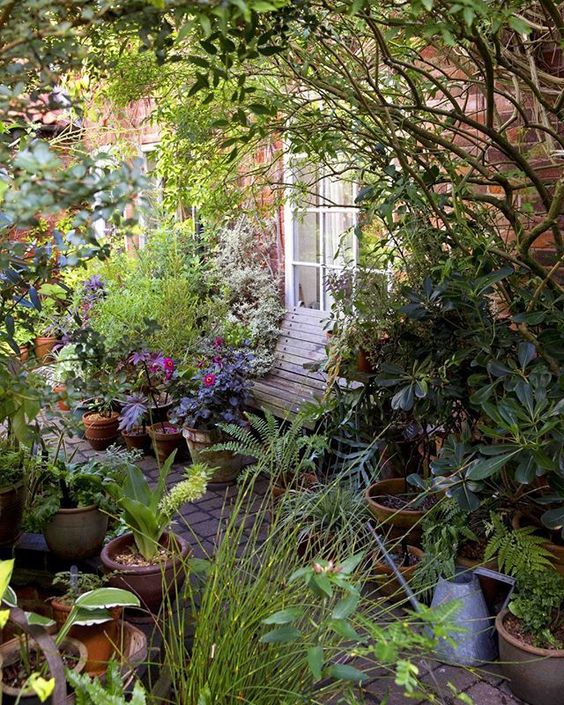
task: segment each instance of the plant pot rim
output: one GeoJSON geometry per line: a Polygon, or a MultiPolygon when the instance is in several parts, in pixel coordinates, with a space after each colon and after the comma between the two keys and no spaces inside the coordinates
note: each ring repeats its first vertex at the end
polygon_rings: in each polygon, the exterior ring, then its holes
{"type": "Polygon", "coordinates": [[[177,436],[181,436],[182,434],[181,428],[170,422],[165,421],[163,422],[157,422],[153,424],[146,427],[148,435],[153,436],[161,436],[165,438],[177,436]],[[164,424],[165,427],[176,429],[174,433],[167,433],[162,430],[164,424]]]}
{"type": "Polygon", "coordinates": [[[56,513],[57,514],[70,515],[74,514],[91,512],[95,510],[99,512],[99,508],[97,504],[94,503],[86,506],[82,506],[74,508],[59,508],[56,513]]]}
{"type": "Polygon", "coordinates": [[[0,495],[2,494],[6,494],[10,492],[15,491],[23,487],[24,483],[23,479],[11,485],[3,485],[5,486],[0,485],[0,495]]]}
{"type": "Polygon", "coordinates": [[[49,341],[54,340],[56,341],[60,339],[56,336],[37,336],[32,340],[37,341],[49,341]]]}
{"type": "Polygon", "coordinates": [[[407,481],[402,478],[390,478],[392,479],[380,480],[371,484],[365,491],[365,499],[369,505],[375,506],[388,513],[393,514],[407,514],[411,516],[423,516],[426,512],[425,510],[404,508],[399,509],[395,509],[379,503],[372,495],[376,493],[373,491],[377,488],[383,490],[375,496],[389,494],[391,495],[398,494],[391,491],[385,491],[385,487],[389,487],[391,489],[397,483],[402,482],[406,488],[407,486],[407,481]]]}
{"type": "Polygon", "coordinates": [[[504,623],[505,618],[510,614],[508,609],[504,609],[496,616],[495,623],[495,627],[500,637],[513,646],[525,652],[539,657],[564,658],[564,649],[549,649],[533,646],[525,643],[514,636],[505,628],[504,623]]]}
{"type": "Polygon", "coordinates": [[[110,554],[111,549],[123,542],[124,547],[134,543],[133,533],[127,533],[117,537],[108,542],[101,551],[100,558],[104,567],[109,568],[114,572],[124,575],[151,575],[157,573],[162,573],[190,554],[191,550],[187,541],[173,532],[169,531],[164,531],[160,541],[171,536],[177,541],[180,547],[180,552],[172,557],[153,565],[147,566],[134,566],[121,564],[113,559],[110,554]]]}
{"type": "Polygon", "coordinates": [[[82,419],[83,423],[87,424],[87,418],[95,414],[99,415],[101,420],[94,423],[102,425],[112,423],[119,418],[119,412],[115,411],[111,411],[109,416],[103,416],[98,413],[100,412],[92,411],[88,411],[82,415],[82,419]]]}
{"type": "MultiPolygon", "coordinates": [[[[384,572],[392,574],[393,572],[390,566],[383,560],[373,559],[373,568],[381,568],[383,573],[384,572]]],[[[421,549],[408,543],[407,547],[407,551],[418,558],[418,563],[423,557],[425,552],[421,549]]],[[[401,567],[397,566],[400,572],[405,571],[410,569],[414,569],[418,566],[416,562],[414,565],[401,567]]]]}
{"type": "MultiPolygon", "coordinates": [[[[71,644],[78,653],[78,661],[72,670],[79,673],[83,670],[86,664],[88,656],[88,652],[86,647],[80,640],[67,636],[63,641],[62,645],[71,644]]],[[[13,697],[21,696],[22,698],[35,695],[35,692],[29,687],[25,689],[16,688],[5,684],[2,679],[0,683],[2,692],[13,697]]],[[[4,659],[9,654],[15,651],[19,653],[20,647],[20,639],[16,637],[0,645],[0,653],[5,654],[4,659]]],[[[35,641],[31,637],[31,642],[35,641]]]]}

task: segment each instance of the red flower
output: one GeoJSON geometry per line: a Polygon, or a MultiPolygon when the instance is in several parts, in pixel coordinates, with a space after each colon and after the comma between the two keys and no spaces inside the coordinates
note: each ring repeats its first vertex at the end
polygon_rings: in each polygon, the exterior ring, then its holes
{"type": "Polygon", "coordinates": [[[207,373],[203,378],[203,382],[204,386],[209,388],[210,387],[214,385],[216,381],[216,375],[212,373],[207,373]]]}

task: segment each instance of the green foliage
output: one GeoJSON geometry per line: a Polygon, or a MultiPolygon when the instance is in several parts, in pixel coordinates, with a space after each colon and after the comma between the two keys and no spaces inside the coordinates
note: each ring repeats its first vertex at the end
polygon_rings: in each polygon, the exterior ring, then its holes
{"type": "Polygon", "coordinates": [[[286,483],[294,478],[299,483],[299,476],[305,472],[315,471],[317,461],[327,449],[329,442],[326,437],[306,433],[306,420],[299,415],[295,416],[285,429],[269,410],[265,410],[264,418],[248,412],[246,416],[250,427],[241,427],[234,424],[220,424],[221,430],[234,440],[216,444],[211,450],[227,450],[233,453],[256,458],[256,464],[249,467],[242,477],[263,473],[274,481],[280,480],[286,483]]]}
{"type": "Polygon", "coordinates": [[[146,693],[140,682],[136,681],[130,698],[126,693],[122,674],[118,663],[112,660],[108,664],[103,685],[99,678],[94,678],[84,673],[79,674],[74,671],[69,670],[66,675],[67,681],[73,689],[76,705],[146,705],[146,693]]]}
{"type": "Polygon", "coordinates": [[[161,467],[157,486],[152,489],[140,468],[135,465],[128,468],[127,475],[121,485],[113,485],[112,493],[122,512],[122,521],[133,534],[136,546],[140,554],[147,560],[152,560],[159,552],[159,543],[175,514],[183,504],[199,499],[205,493],[209,471],[207,467],[202,465],[192,465],[186,472],[186,479],[175,485],[167,491],[166,480],[173,464],[176,450],[166,460],[161,467]]]}
{"type": "Polygon", "coordinates": [[[501,516],[491,513],[491,534],[485,552],[485,561],[496,557],[500,571],[514,576],[521,577],[551,569],[554,558],[550,552],[544,546],[546,540],[534,533],[534,527],[527,526],[516,529],[508,529],[501,516]]]}
{"type": "Polygon", "coordinates": [[[24,479],[25,475],[26,469],[30,462],[29,454],[22,448],[17,448],[12,440],[0,439],[0,487],[10,487],[24,479]]]}
{"type": "Polygon", "coordinates": [[[561,625],[562,619],[560,612],[564,597],[564,577],[554,571],[548,570],[519,573],[516,591],[510,602],[509,607],[510,612],[519,618],[527,634],[533,637],[537,646],[547,648],[563,648],[563,643],[554,637],[553,630],[561,625]]]}
{"type": "Polygon", "coordinates": [[[60,599],[62,602],[73,604],[80,595],[98,588],[103,585],[104,579],[95,574],[69,571],[63,571],[55,574],[52,583],[53,587],[57,587],[64,590],[64,593],[60,599]]]}

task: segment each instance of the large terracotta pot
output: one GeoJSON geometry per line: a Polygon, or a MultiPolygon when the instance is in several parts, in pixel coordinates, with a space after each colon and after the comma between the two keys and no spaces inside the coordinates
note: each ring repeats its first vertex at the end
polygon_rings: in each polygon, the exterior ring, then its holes
{"type": "Polygon", "coordinates": [[[242,467],[242,456],[233,453],[229,451],[209,451],[209,448],[223,440],[222,436],[216,430],[204,430],[189,428],[184,428],[183,434],[191,454],[192,462],[197,463],[201,462],[208,464],[211,468],[215,468],[214,472],[210,480],[213,483],[226,483],[234,481],[240,472],[242,467]]]}
{"type": "MultiPolygon", "coordinates": [[[[2,695],[1,702],[5,705],[10,705],[18,702],[22,705],[40,705],[41,702],[31,688],[24,690],[7,685],[2,680],[2,695]]],[[[21,643],[19,638],[14,638],[0,645],[0,658],[3,669],[13,664],[18,663],[21,659],[21,643]]],[[[79,659],[72,669],[74,672],[79,673],[83,671],[87,660],[87,651],[85,646],[79,641],[73,638],[68,637],[63,642],[62,649],[67,653],[74,655],[79,659]]],[[[51,703],[51,697],[46,702],[47,704],[51,703]]],[[[30,645],[33,645],[34,641],[29,641],[30,645]]]]}
{"type": "Polygon", "coordinates": [[[13,546],[18,539],[21,533],[21,523],[24,509],[26,492],[23,481],[17,483],[11,487],[0,488],[0,546],[13,546]]]}
{"type": "Polygon", "coordinates": [[[116,557],[125,552],[134,544],[133,534],[125,534],[110,541],[103,549],[100,557],[105,572],[111,574],[108,582],[112,586],[129,590],[138,596],[143,606],[153,613],[158,613],[165,596],[181,588],[185,578],[185,561],[190,551],[188,543],[180,537],[174,534],[165,532],[161,540],[162,546],[170,547],[174,553],[173,557],[154,565],[144,566],[125,565],[117,561],[116,557]]]}
{"type": "Polygon", "coordinates": [[[162,422],[147,427],[147,431],[152,442],[155,453],[160,463],[164,463],[169,456],[180,447],[182,437],[182,433],[177,427],[167,422],[162,422]]]}
{"type": "Polygon", "coordinates": [[[85,436],[94,450],[104,450],[117,440],[119,436],[119,416],[118,412],[112,411],[108,417],[95,412],[88,412],[83,415],[82,419],[85,430],[85,436]]]}
{"type": "MultiPolygon", "coordinates": [[[[381,592],[387,596],[405,600],[406,596],[397,578],[388,564],[379,556],[375,556],[372,566],[372,572],[381,592]]],[[[411,565],[403,567],[398,566],[399,571],[406,581],[410,581],[424,555],[422,550],[414,546],[408,545],[407,552],[417,560],[411,565]]]]}
{"type": "Polygon", "coordinates": [[[49,549],[58,557],[65,560],[79,560],[98,555],[102,547],[107,532],[108,522],[108,516],[102,513],[95,504],[84,507],[72,509],[60,509],[49,523],[44,527],[43,532],[49,549]]]}
{"type": "Polygon", "coordinates": [[[564,701],[564,649],[552,650],[535,647],[524,643],[507,631],[504,624],[508,613],[505,609],[496,618],[495,625],[499,639],[499,660],[503,675],[508,679],[508,684],[512,692],[519,698],[532,705],[561,705],[564,701]]]}
{"type": "Polygon", "coordinates": [[[34,342],[34,347],[36,358],[42,362],[48,362],[51,358],[51,353],[58,341],[57,337],[46,336],[44,337],[37,337],[34,342]]]}
{"type": "MultiPolygon", "coordinates": [[[[85,626],[72,626],[69,636],[78,640],[86,647],[88,656],[84,670],[91,675],[98,675],[106,671],[108,662],[114,654],[115,649],[119,642],[120,620],[124,609],[117,607],[109,610],[113,620],[104,623],[85,626]]],[[[53,618],[60,629],[69,616],[72,606],[53,598],[51,603],[53,618]]]]}
{"type": "Polygon", "coordinates": [[[410,508],[402,509],[389,507],[379,501],[382,496],[389,495],[396,496],[410,494],[414,491],[403,478],[384,479],[370,485],[365,492],[365,499],[370,511],[384,528],[389,528],[392,536],[399,537],[407,533],[416,537],[421,535],[421,522],[426,512],[423,510],[410,508]]]}

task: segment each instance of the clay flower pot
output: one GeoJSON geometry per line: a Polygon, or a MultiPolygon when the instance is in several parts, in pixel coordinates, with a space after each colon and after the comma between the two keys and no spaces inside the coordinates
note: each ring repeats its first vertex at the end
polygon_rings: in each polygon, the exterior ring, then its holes
{"type": "Polygon", "coordinates": [[[167,422],[163,422],[147,427],[147,431],[152,442],[155,452],[160,464],[164,463],[169,456],[180,447],[182,437],[182,433],[177,427],[167,422]]]}
{"type": "Polygon", "coordinates": [[[107,532],[108,522],[108,516],[102,513],[95,504],[89,506],[70,509],[60,509],[43,529],[44,536],[50,551],[60,558],[66,560],[79,560],[98,555],[102,547],[107,532]]]}
{"type": "Polygon", "coordinates": [[[19,346],[19,358],[21,362],[25,362],[29,359],[30,349],[30,344],[25,344],[27,345],[23,345],[19,346]]]}
{"type": "Polygon", "coordinates": [[[374,370],[372,365],[368,358],[366,351],[361,348],[357,354],[357,370],[362,373],[369,374],[373,374],[374,370]]]}
{"type": "Polygon", "coordinates": [[[271,493],[274,500],[278,500],[290,489],[308,490],[315,486],[319,481],[317,477],[314,473],[305,472],[298,475],[298,477],[285,475],[278,478],[275,484],[272,485],[271,489],[271,493]]]}
{"type": "Polygon", "coordinates": [[[190,452],[193,463],[207,463],[211,468],[215,468],[214,472],[210,480],[211,483],[226,483],[233,482],[241,471],[243,458],[229,451],[208,451],[211,446],[222,441],[221,435],[216,430],[205,430],[201,429],[185,428],[183,434],[190,452]]]}
{"type": "Polygon", "coordinates": [[[364,496],[369,509],[379,523],[391,529],[391,536],[400,537],[409,532],[413,537],[421,534],[420,525],[426,511],[414,508],[398,508],[386,506],[382,501],[383,497],[388,495],[392,496],[407,495],[414,492],[403,477],[377,481],[367,488],[364,496]]]}
{"type": "Polygon", "coordinates": [[[128,449],[131,450],[141,450],[145,453],[149,451],[151,444],[151,439],[146,430],[141,427],[137,427],[127,432],[122,430],[121,434],[128,449]]]}
{"type": "Polygon", "coordinates": [[[184,564],[190,550],[188,543],[180,537],[172,533],[165,532],[161,539],[161,544],[166,548],[171,548],[171,555],[166,559],[150,565],[140,565],[126,564],[117,560],[120,556],[134,548],[134,539],[132,534],[125,534],[110,541],[103,549],[100,557],[105,572],[111,574],[108,582],[112,586],[129,590],[139,597],[142,605],[152,613],[158,613],[166,594],[170,594],[182,587],[185,577],[184,564]]]}
{"type": "Polygon", "coordinates": [[[96,412],[88,412],[83,415],[82,419],[85,430],[85,436],[94,450],[104,450],[117,440],[119,436],[119,413],[112,411],[108,417],[96,412]]]}
{"type": "MultiPolygon", "coordinates": [[[[53,387],[53,392],[56,394],[65,396],[66,390],[66,385],[62,384],[58,384],[53,387]]],[[[70,407],[64,398],[60,399],[56,402],[58,408],[62,411],[69,411],[70,407]]]]}
{"type": "MultiPolygon", "coordinates": [[[[108,610],[112,616],[112,620],[104,623],[85,626],[72,626],[69,636],[77,640],[86,646],[88,657],[84,670],[90,675],[100,675],[106,671],[108,662],[112,657],[116,648],[119,644],[120,630],[120,622],[123,611],[119,606],[108,610]]],[[[50,600],[54,619],[60,629],[70,614],[72,606],[54,598],[50,600]]]]}
{"type": "MultiPolygon", "coordinates": [[[[381,592],[387,596],[402,599],[407,598],[400,584],[389,565],[380,555],[374,557],[372,568],[372,572],[381,592]]],[[[399,571],[407,582],[412,578],[418,566],[424,555],[422,550],[414,546],[408,545],[407,550],[408,554],[414,559],[411,565],[405,566],[398,566],[399,571]]]]}
{"type": "Polygon", "coordinates": [[[10,487],[6,487],[0,488],[0,546],[13,546],[18,539],[21,533],[20,529],[24,510],[26,490],[23,481],[17,483],[10,487]]]}
{"type": "Polygon", "coordinates": [[[562,705],[564,690],[564,649],[547,649],[535,647],[525,643],[509,632],[505,626],[505,620],[509,615],[508,611],[504,610],[496,616],[495,625],[499,639],[499,659],[503,675],[507,678],[509,687],[516,696],[531,705],[562,705]]]}
{"type": "Polygon", "coordinates": [[[34,349],[36,358],[42,362],[48,362],[51,358],[51,353],[58,341],[57,337],[46,336],[44,337],[37,337],[34,341],[34,349]]]}
{"type": "MultiPolygon", "coordinates": [[[[38,697],[30,687],[23,690],[20,688],[11,686],[3,681],[1,682],[2,696],[1,701],[4,703],[14,703],[18,702],[22,705],[40,705],[40,701],[38,697]]],[[[21,661],[21,643],[19,638],[14,638],[0,645],[0,660],[2,663],[2,677],[6,679],[7,669],[21,661]]],[[[85,646],[80,641],[69,637],[64,640],[62,645],[59,650],[66,654],[70,654],[76,657],[77,663],[71,668],[74,672],[79,673],[83,671],[87,660],[87,651],[85,646]]],[[[35,648],[33,641],[29,641],[31,648],[35,648]]]]}

